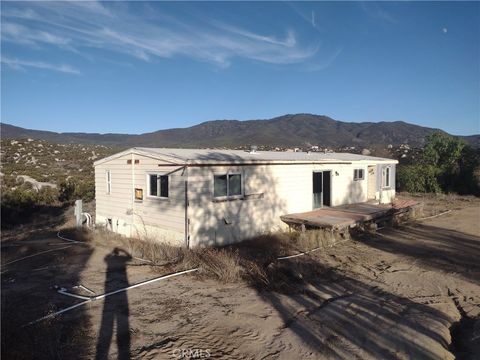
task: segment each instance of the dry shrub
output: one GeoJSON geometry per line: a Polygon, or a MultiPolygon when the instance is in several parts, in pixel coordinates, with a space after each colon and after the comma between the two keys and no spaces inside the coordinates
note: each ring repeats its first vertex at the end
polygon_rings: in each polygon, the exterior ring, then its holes
{"type": "Polygon", "coordinates": [[[210,248],[206,248],[202,249],[196,249],[192,250],[200,271],[199,274],[212,278],[224,283],[241,281],[242,277],[242,269],[240,265],[240,257],[238,251],[227,248],[220,249],[210,248]]]}
{"type": "MultiPolygon", "coordinates": [[[[262,235],[240,243],[219,248],[199,248],[187,249],[151,239],[128,238],[106,230],[99,229],[80,235],[85,239],[96,246],[121,247],[138,260],[143,260],[145,265],[150,265],[155,271],[179,271],[194,268],[199,268],[197,275],[204,278],[211,278],[224,283],[243,281],[260,288],[283,288],[290,284],[296,284],[297,275],[286,268],[283,264],[279,264],[278,257],[295,254],[318,248],[323,248],[331,246],[338,242],[349,238],[349,232],[341,233],[316,229],[303,232],[280,232],[262,235]]],[[[72,234],[72,238],[79,239],[73,234],[72,234]]]]}

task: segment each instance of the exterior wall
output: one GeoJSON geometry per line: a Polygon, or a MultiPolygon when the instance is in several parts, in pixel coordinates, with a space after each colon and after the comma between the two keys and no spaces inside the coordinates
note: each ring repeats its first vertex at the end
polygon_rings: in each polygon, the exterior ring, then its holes
{"type": "MultiPolygon", "coordinates": [[[[331,171],[331,198],[332,206],[362,202],[367,201],[367,191],[368,181],[367,170],[369,163],[355,164],[307,165],[220,166],[190,167],[188,171],[188,193],[189,203],[188,216],[190,220],[189,231],[191,246],[215,246],[228,244],[236,242],[275,230],[286,229],[287,225],[280,220],[280,216],[285,214],[303,212],[312,210],[313,204],[313,171],[331,171]],[[213,196],[213,180],[214,174],[224,174],[228,172],[241,173],[244,187],[245,198],[217,201],[213,196]],[[354,169],[364,169],[365,179],[354,181],[354,169]]],[[[394,189],[379,191],[378,196],[383,195],[383,200],[390,199],[394,196],[394,189]]],[[[392,186],[394,183],[394,170],[392,170],[392,186]]]]}
{"type": "Polygon", "coordinates": [[[286,211],[287,207],[286,197],[277,195],[277,189],[274,185],[276,180],[272,171],[272,166],[216,166],[212,167],[188,167],[188,195],[189,201],[188,216],[190,220],[189,230],[191,246],[208,246],[223,245],[235,242],[280,228],[284,225],[280,220],[278,216],[286,211]],[[220,174],[228,172],[241,172],[243,182],[245,198],[241,199],[218,201],[213,198],[213,174],[220,174]]]}
{"type": "Polygon", "coordinates": [[[95,166],[95,187],[96,211],[95,222],[97,226],[106,226],[108,217],[112,224],[110,229],[123,235],[130,236],[131,232],[131,216],[128,211],[131,209],[132,191],[132,180],[130,167],[125,163],[132,155],[126,155],[102,164],[95,166]],[[107,195],[107,187],[106,172],[108,169],[111,173],[111,192],[107,195]]]}
{"type": "Polygon", "coordinates": [[[114,225],[111,230],[127,236],[146,238],[183,246],[185,242],[185,183],[186,177],[182,170],[171,172],[179,169],[179,166],[158,166],[169,164],[146,156],[128,154],[119,158],[97,165],[95,169],[96,177],[96,225],[104,225],[107,218],[112,218],[114,225]],[[169,173],[169,198],[156,198],[148,196],[147,173],[169,173]],[[112,191],[110,195],[106,195],[106,170],[110,170],[112,174],[112,191]],[[135,189],[143,189],[143,200],[135,200],[134,193],[135,189]],[[127,160],[132,160],[131,164],[127,164],[127,160]],[[116,226],[118,220],[119,226],[116,226]]]}
{"type": "Polygon", "coordinates": [[[147,238],[182,246],[187,240],[190,246],[215,246],[228,244],[277,230],[286,229],[287,225],[280,220],[280,215],[309,211],[313,209],[313,171],[331,171],[331,205],[336,206],[367,201],[368,181],[368,165],[377,165],[377,174],[375,198],[382,203],[391,202],[395,195],[395,165],[371,163],[341,164],[250,165],[238,166],[194,166],[186,168],[143,155],[127,154],[95,166],[96,193],[96,225],[105,225],[108,219],[112,220],[111,230],[127,236],[147,238]],[[227,172],[241,173],[245,198],[219,201],[213,197],[213,174],[223,174],[227,172]],[[148,196],[148,173],[169,173],[169,198],[153,198],[148,196]],[[391,185],[388,189],[382,188],[382,167],[386,165],[391,166],[391,185]],[[112,187],[111,194],[106,195],[106,170],[110,170],[112,175],[112,187]],[[364,180],[354,181],[354,169],[364,169],[364,180]],[[135,189],[143,189],[143,200],[135,200],[135,189]],[[185,190],[187,184],[189,207],[186,208],[185,190]],[[187,227],[188,240],[184,234],[187,227]]]}

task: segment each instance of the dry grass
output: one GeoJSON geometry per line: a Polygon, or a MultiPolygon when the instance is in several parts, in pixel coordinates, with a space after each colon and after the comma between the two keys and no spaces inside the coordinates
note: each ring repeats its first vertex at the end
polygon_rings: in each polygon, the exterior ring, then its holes
{"type": "Polygon", "coordinates": [[[86,242],[92,245],[111,248],[120,247],[129,253],[132,257],[143,265],[151,266],[155,270],[161,273],[185,270],[192,268],[199,268],[197,275],[203,278],[211,278],[224,283],[228,283],[244,281],[251,284],[265,288],[271,287],[273,281],[272,272],[276,265],[278,257],[331,246],[338,242],[349,238],[348,232],[343,234],[320,230],[309,230],[303,233],[293,232],[281,232],[263,235],[240,243],[219,248],[198,248],[188,249],[171,245],[150,239],[127,238],[112,232],[100,229],[93,231],[79,231],[72,229],[62,230],[62,235],[68,238],[86,242]]]}
{"type": "Polygon", "coordinates": [[[397,193],[397,198],[404,199],[411,199],[421,203],[418,210],[418,214],[413,214],[414,218],[418,218],[437,215],[447,210],[459,209],[471,206],[477,206],[480,202],[480,198],[472,195],[464,196],[466,195],[458,195],[453,193],[447,194],[430,194],[416,193],[418,194],[402,193],[397,193]]]}

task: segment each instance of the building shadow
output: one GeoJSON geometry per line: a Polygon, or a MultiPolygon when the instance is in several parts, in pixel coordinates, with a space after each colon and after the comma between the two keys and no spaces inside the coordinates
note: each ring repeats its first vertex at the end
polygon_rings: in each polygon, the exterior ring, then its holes
{"type": "MultiPolygon", "coordinates": [[[[128,298],[126,290],[111,296],[107,296],[104,300],[104,304],[100,329],[97,342],[96,355],[96,359],[108,359],[108,355],[113,336],[114,326],[116,331],[116,340],[118,352],[117,359],[130,359],[130,344],[129,313],[128,298]]],[[[122,249],[116,248],[104,258],[107,265],[105,284],[105,294],[129,286],[126,269],[127,262],[131,260],[131,256],[122,249]]]]}
{"type": "Polygon", "coordinates": [[[258,294],[265,303],[271,304],[284,322],[283,328],[288,328],[305,343],[308,348],[322,358],[344,359],[359,358],[396,359],[402,353],[413,359],[435,359],[439,353],[448,349],[448,335],[441,329],[447,329],[454,320],[441,311],[429,306],[415,302],[354,278],[323,263],[320,259],[310,258],[288,260],[277,264],[272,270],[270,282],[276,288],[268,290],[253,284],[258,290],[258,294]]]}
{"type": "Polygon", "coordinates": [[[480,264],[478,260],[480,257],[480,239],[476,236],[453,230],[441,228],[420,223],[414,223],[394,228],[386,228],[381,231],[380,235],[365,237],[359,237],[356,239],[373,248],[383,251],[395,254],[399,254],[410,257],[427,268],[431,268],[450,273],[454,273],[473,283],[480,284],[480,264]]]}

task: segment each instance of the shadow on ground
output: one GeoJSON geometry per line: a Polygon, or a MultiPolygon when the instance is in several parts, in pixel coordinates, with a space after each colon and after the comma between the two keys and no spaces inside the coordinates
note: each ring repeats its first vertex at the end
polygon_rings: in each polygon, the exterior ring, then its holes
{"type": "Polygon", "coordinates": [[[68,318],[57,317],[29,326],[23,326],[30,322],[57,310],[81,301],[57,294],[54,285],[65,286],[73,286],[78,284],[80,280],[80,274],[85,267],[93,251],[90,247],[72,245],[67,248],[50,252],[6,265],[9,262],[44,251],[48,251],[57,248],[69,246],[55,237],[53,231],[23,241],[9,242],[2,247],[1,338],[1,357],[5,359],[44,359],[79,358],[87,356],[91,345],[90,325],[85,307],[76,308],[75,317],[68,318]]]}
{"type": "Polygon", "coordinates": [[[449,340],[448,328],[453,320],[448,318],[445,314],[435,309],[381,290],[377,286],[368,285],[359,280],[340,273],[334,269],[312,259],[305,258],[300,260],[294,259],[285,261],[272,269],[270,283],[275,282],[282,285],[275,291],[258,291],[261,298],[274,307],[284,321],[284,326],[294,333],[309,347],[311,352],[330,358],[350,359],[356,356],[360,358],[398,358],[404,356],[411,358],[433,359],[447,352],[449,340]]]}
{"type": "Polygon", "coordinates": [[[369,238],[364,238],[364,244],[377,249],[395,254],[405,255],[415,259],[425,267],[451,273],[455,273],[469,281],[480,284],[480,239],[475,236],[452,230],[421,224],[413,224],[413,225],[396,228],[387,228],[381,231],[380,236],[369,238]]]}

